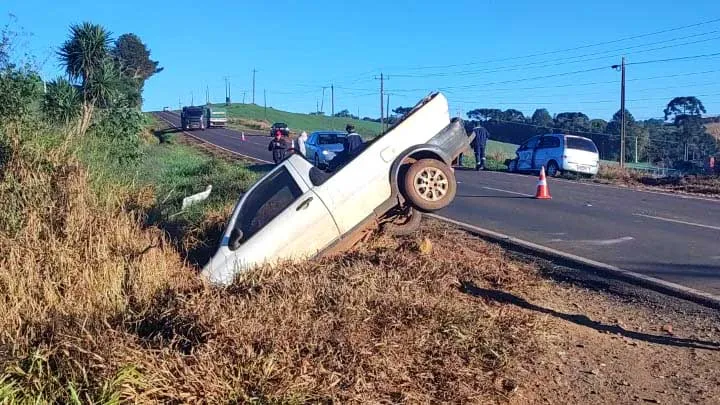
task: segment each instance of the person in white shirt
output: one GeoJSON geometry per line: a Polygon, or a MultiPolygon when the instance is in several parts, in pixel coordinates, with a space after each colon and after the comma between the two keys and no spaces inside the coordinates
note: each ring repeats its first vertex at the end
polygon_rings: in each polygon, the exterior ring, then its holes
{"type": "Polygon", "coordinates": [[[307,132],[303,131],[297,140],[298,149],[303,156],[307,155],[306,154],[305,142],[306,142],[308,137],[307,132]]]}

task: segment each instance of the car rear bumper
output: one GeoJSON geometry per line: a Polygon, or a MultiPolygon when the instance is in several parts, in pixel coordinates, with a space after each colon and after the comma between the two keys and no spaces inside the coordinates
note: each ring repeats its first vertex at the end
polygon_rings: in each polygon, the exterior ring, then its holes
{"type": "Polygon", "coordinates": [[[564,162],[563,165],[562,170],[571,172],[584,174],[595,175],[598,173],[598,165],[586,164],[578,163],[564,162]]]}

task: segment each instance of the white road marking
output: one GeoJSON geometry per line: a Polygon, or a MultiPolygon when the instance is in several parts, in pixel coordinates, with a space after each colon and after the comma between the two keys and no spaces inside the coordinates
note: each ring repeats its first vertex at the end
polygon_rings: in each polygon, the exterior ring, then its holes
{"type": "Polygon", "coordinates": [[[716,230],[720,230],[720,227],[716,226],[702,224],[690,222],[674,219],[654,216],[642,214],[635,213],[634,216],[636,216],[648,218],[663,221],[682,224],[692,226],[716,230]]]}
{"type": "MultiPolygon", "coordinates": [[[[649,190],[640,188],[625,187],[606,184],[590,183],[558,178],[551,178],[552,182],[560,182],[591,187],[609,188],[634,192],[639,192],[660,195],[682,199],[688,199],[705,201],[710,202],[720,203],[720,198],[702,197],[701,196],[687,195],[683,194],[649,190]]],[[[515,176],[527,178],[529,177],[528,175],[515,173],[511,173],[499,171],[489,171],[485,173],[490,173],[495,175],[515,176]]]]}
{"type": "Polygon", "coordinates": [[[566,242],[580,244],[585,244],[599,246],[605,246],[617,244],[629,241],[634,240],[634,238],[630,236],[626,236],[614,239],[598,240],[574,240],[552,239],[547,242],[555,243],[566,242]]]}
{"type": "Polygon", "coordinates": [[[600,269],[660,287],[689,296],[711,302],[716,305],[720,305],[720,295],[716,295],[684,286],[676,283],[670,282],[653,277],[623,269],[612,265],[558,250],[521,239],[513,237],[497,232],[435,214],[424,214],[430,217],[457,225],[467,230],[473,231],[485,237],[535,251],[552,256],[565,258],[582,264],[600,269]]]}
{"type": "Polygon", "coordinates": [[[523,193],[516,192],[508,190],[501,189],[483,186],[482,188],[489,190],[503,192],[511,194],[520,195],[530,197],[534,197],[534,195],[527,194],[523,193]]]}

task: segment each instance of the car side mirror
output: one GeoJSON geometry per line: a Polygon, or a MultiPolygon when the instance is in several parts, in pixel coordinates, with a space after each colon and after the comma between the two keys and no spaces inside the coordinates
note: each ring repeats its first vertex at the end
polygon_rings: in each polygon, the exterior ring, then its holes
{"type": "Polygon", "coordinates": [[[243,236],[243,232],[237,228],[233,228],[231,232],[229,243],[229,246],[230,250],[236,250],[240,247],[242,240],[243,236]]]}

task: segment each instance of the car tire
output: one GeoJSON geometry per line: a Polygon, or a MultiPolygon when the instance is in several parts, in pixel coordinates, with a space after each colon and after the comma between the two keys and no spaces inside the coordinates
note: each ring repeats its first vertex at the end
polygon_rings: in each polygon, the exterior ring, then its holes
{"type": "Polygon", "coordinates": [[[548,177],[557,177],[560,173],[559,167],[555,161],[550,161],[547,166],[547,168],[546,173],[548,177]]]}
{"type": "Polygon", "coordinates": [[[453,170],[447,165],[441,161],[433,159],[422,159],[413,163],[408,169],[404,177],[402,190],[405,197],[411,204],[415,208],[424,212],[429,212],[436,211],[445,207],[453,201],[457,189],[457,185],[453,170]]]}
{"type": "Polygon", "coordinates": [[[422,213],[417,210],[409,209],[410,216],[403,216],[406,221],[395,221],[389,222],[383,225],[382,229],[385,233],[396,236],[408,235],[413,233],[419,229],[422,217],[422,213]]]}
{"type": "Polygon", "coordinates": [[[317,154],[315,154],[314,157],[313,161],[313,165],[319,169],[320,169],[320,164],[319,159],[317,154]]]}
{"type": "Polygon", "coordinates": [[[517,159],[513,159],[508,162],[508,172],[512,173],[516,173],[517,171],[517,159]]]}

